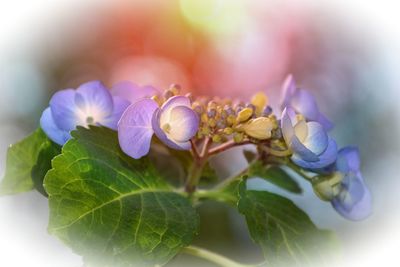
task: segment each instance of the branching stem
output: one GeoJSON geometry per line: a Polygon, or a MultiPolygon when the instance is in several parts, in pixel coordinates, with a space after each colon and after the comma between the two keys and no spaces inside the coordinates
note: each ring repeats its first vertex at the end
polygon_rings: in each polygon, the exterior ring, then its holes
{"type": "Polygon", "coordinates": [[[254,267],[257,265],[246,265],[238,263],[227,258],[219,254],[200,248],[194,246],[190,246],[183,249],[182,252],[190,255],[205,259],[218,265],[222,267],[254,267]]]}

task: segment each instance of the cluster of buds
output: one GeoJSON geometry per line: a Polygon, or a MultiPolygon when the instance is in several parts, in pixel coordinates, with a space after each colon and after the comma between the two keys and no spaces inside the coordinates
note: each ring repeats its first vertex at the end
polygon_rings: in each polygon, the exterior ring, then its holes
{"type": "Polygon", "coordinates": [[[237,143],[247,140],[257,142],[269,139],[273,136],[278,128],[278,122],[276,116],[272,114],[272,110],[268,103],[268,97],[263,93],[258,93],[251,99],[250,103],[246,103],[229,99],[222,99],[215,97],[211,99],[205,97],[201,97],[195,100],[192,104],[192,108],[200,116],[200,121],[199,130],[196,137],[197,139],[209,138],[215,143],[220,143],[232,139],[237,143]]]}

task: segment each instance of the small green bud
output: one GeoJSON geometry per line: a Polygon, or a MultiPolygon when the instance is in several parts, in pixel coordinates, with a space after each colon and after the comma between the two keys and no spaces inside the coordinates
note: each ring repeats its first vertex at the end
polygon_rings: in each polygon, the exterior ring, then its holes
{"type": "Polygon", "coordinates": [[[234,142],[238,143],[242,142],[244,138],[244,134],[242,133],[235,133],[233,137],[234,142]]]}
{"type": "Polygon", "coordinates": [[[313,179],[312,183],[313,185],[313,189],[316,195],[322,200],[326,201],[330,201],[338,195],[340,191],[340,184],[343,179],[343,174],[339,172],[336,172],[328,176],[318,176],[314,178],[313,179]]]}

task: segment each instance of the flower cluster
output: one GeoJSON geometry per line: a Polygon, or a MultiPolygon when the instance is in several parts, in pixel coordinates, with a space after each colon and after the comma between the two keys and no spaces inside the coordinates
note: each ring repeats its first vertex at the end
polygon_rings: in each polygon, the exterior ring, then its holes
{"type": "Polygon", "coordinates": [[[149,153],[154,135],[169,148],[179,150],[190,150],[195,157],[205,156],[200,154],[212,155],[235,146],[246,144],[252,144],[276,157],[282,157],[291,161],[298,168],[314,174],[312,181],[315,192],[320,198],[331,202],[333,206],[341,215],[354,220],[365,218],[370,213],[371,197],[361,175],[358,150],[348,147],[338,151],[337,143],[328,133],[334,126],[320,111],[314,98],[309,91],[297,87],[292,76],[288,76],[283,86],[282,109],[282,114],[275,114],[269,105],[267,96],[262,92],[255,95],[248,102],[232,99],[201,97],[193,98],[190,94],[184,95],[180,94],[180,86],[174,85],[162,92],[151,86],[139,86],[129,82],[118,83],[109,90],[102,84],[96,81],[83,84],[77,90],[69,89],[58,92],[52,97],[49,108],[44,111],[41,120],[41,127],[54,142],[63,145],[70,137],[70,131],[78,126],[101,125],[118,131],[118,136],[121,149],[128,155],[135,159],[139,159],[149,153]],[[197,147],[203,143],[201,154],[197,147]]]}

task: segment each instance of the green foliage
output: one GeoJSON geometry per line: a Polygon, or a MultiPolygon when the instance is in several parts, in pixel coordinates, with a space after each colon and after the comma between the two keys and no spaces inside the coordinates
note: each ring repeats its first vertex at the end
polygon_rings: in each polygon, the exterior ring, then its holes
{"type": "Polygon", "coordinates": [[[264,179],[269,182],[281,188],[293,193],[298,193],[296,194],[302,193],[302,190],[298,183],[290,176],[281,167],[272,165],[265,165],[260,160],[250,164],[247,174],[248,177],[258,177],[264,179]]]}
{"type": "Polygon", "coordinates": [[[51,167],[51,159],[60,152],[60,147],[49,140],[43,131],[39,127],[36,131],[21,141],[13,145],[8,149],[5,175],[0,186],[0,195],[21,193],[31,190],[35,187],[41,192],[44,193],[42,182],[45,175],[51,167]]]}
{"type": "Polygon", "coordinates": [[[147,158],[135,160],[124,154],[119,147],[117,135],[114,131],[104,128],[93,127],[89,129],[80,128],[72,133],[73,138],[64,146],[62,154],[53,160],[53,169],[49,171],[45,179],[45,189],[49,195],[50,213],[49,232],[57,236],[77,253],[83,256],[90,265],[99,266],[145,266],[164,265],[184,247],[190,244],[198,228],[198,215],[186,198],[172,189],[159,174],[147,158]]]}
{"type": "Polygon", "coordinates": [[[252,239],[261,246],[266,260],[265,266],[315,266],[331,265],[333,258],[327,254],[337,247],[336,241],[332,233],[317,229],[308,216],[291,201],[281,196],[265,191],[246,190],[245,180],[239,186],[240,199],[238,205],[238,209],[246,218],[247,223],[252,239]]]}

